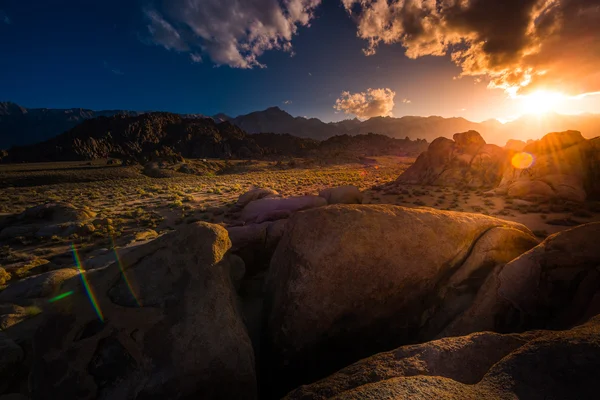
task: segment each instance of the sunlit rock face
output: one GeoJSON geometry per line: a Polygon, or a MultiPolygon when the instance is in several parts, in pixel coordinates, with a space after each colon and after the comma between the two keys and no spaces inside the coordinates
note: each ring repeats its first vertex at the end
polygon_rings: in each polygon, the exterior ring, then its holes
{"type": "Polygon", "coordinates": [[[289,221],[272,259],[266,285],[265,336],[262,358],[275,394],[279,395],[296,386],[324,376],[363,357],[407,343],[432,339],[471,304],[486,276],[498,265],[508,262],[538,244],[530,231],[522,225],[482,215],[383,205],[334,205],[296,213],[289,221]]]}
{"type": "Polygon", "coordinates": [[[232,264],[228,251],[231,246],[226,230],[220,226],[199,222],[167,234],[126,254],[118,263],[101,269],[85,272],[85,286],[78,275],[63,286],[64,291],[73,290],[73,294],[53,303],[53,309],[44,313],[46,320],[35,333],[31,389],[33,399],[177,399],[190,398],[255,399],[257,394],[253,351],[246,329],[238,312],[237,300],[230,276],[232,264]]]}
{"type": "Polygon", "coordinates": [[[491,188],[496,186],[499,182],[507,162],[507,152],[499,146],[487,144],[478,132],[474,131],[454,134],[453,140],[441,137],[433,141],[426,152],[422,153],[417,159],[415,163],[410,167],[397,179],[396,183],[411,184],[450,186],[482,188],[491,188]]]}
{"type": "Polygon", "coordinates": [[[542,139],[530,143],[522,149],[522,153],[511,154],[511,163],[507,165],[499,185],[495,192],[499,194],[506,194],[512,197],[528,199],[547,199],[556,198],[579,202],[585,201],[589,194],[594,192],[595,181],[598,176],[598,150],[594,148],[592,142],[584,139],[580,132],[574,131],[567,131],[546,134],[542,139]],[[528,156],[531,160],[526,163],[521,162],[528,156]]]}

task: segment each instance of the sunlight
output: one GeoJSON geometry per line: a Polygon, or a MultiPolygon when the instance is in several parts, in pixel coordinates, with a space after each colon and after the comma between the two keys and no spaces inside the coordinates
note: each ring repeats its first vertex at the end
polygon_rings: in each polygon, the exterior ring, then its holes
{"type": "Polygon", "coordinates": [[[514,155],[511,161],[511,163],[515,169],[526,169],[532,166],[534,160],[533,156],[529,153],[525,152],[521,152],[514,155]]]}
{"type": "Polygon", "coordinates": [[[542,114],[550,112],[557,111],[557,108],[565,98],[565,97],[562,93],[542,90],[543,91],[537,91],[531,94],[522,97],[522,105],[524,113],[529,114],[542,114]]]}

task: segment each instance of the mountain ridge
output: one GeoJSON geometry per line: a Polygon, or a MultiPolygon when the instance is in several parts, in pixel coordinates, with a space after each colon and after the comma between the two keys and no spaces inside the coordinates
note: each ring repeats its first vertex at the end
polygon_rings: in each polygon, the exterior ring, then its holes
{"type": "MultiPolygon", "coordinates": [[[[210,118],[217,122],[230,122],[249,134],[265,133],[290,134],[297,137],[324,140],[338,135],[381,134],[395,138],[424,139],[430,142],[439,137],[451,138],[454,133],[477,130],[487,142],[503,146],[510,139],[526,140],[539,138],[551,131],[578,130],[587,138],[600,136],[600,114],[567,115],[549,114],[543,116],[525,115],[515,120],[504,124],[494,119],[474,123],[462,117],[421,116],[375,117],[362,121],[356,118],[327,123],[315,118],[295,117],[275,105],[261,111],[256,111],[234,117],[221,113],[209,117],[203,114],[177,114],[189,119],[210,118]]],[[[120,110],[107,110],[97,111],[79,108],[63,109],[35,108],[27,108],[11,102],[0,103],[0,148],[31,144],[47,140],[71,129],[86,120],[103,116],[124,115],[141,115],[147,112],[120,110]]]]}

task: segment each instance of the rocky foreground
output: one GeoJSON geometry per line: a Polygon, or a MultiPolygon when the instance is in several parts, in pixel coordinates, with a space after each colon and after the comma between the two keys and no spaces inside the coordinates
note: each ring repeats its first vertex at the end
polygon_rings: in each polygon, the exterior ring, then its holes
{"type": "MultiPolygon", "coordinates": [[[[1,293],[0,391],[40,399],[278,399],[362,399],[366,398],[455,399],[596,399],[600,362],[600,223],[587,223],[540,240],[522,224],[479,214],[387,205],[363,205],[363,194],[354,185],[326,189],[314,196],[282,197],[272,189],[258,188],[239,196],[233,212],[236,222],[226,227],[204,222],[189,223],[119,255],[117,263],[94,258],[81,260],[76,269],[61,268],[10,283],[1,293]],[[34,303],[42,313],[31,318],[25,310],[34,303]]],[[[0,235],[59,236],[101,225],[92,211],[61,204],[33,208],[11,219],[0,235]]],[[[444,145],[451,150],[433,184],[452,181],[464,171],[470,182],[481,182],[487,171],[495,171],[493,182],[503,182],[512,165],[466,161],[469,157],[497,152],[506,160],[507,149],[490,148],[469,132],[444,145]]],[[[582,171],[581,187],[587,197],[594,195],[594,186],[587,186],[595,154],[573,134],[561,135],[552,160],[575,160],[564,155],[576,150],[580,168],[569,171],[582,171]]],[[[556,166],[549,161],[527,173],[518,170],[518,182],[547,182],[556,197],[563,193],[544,174],[556,166]]],[[[427,154],[398,180],[433,177],[433,159],[427,154]]],[[[531,151],[540,161],[544,152],[543,140],[531,151]]],[[[427,152],[437,151],[435,141],[427,152]]]]}
{"type": "MultiPolygon", "coordinates": [[[[331,204],[293,212],[291,218],[229,228],[199,221],[167,234],[122,256],[119,263],[83,271],[57,270],[15,283],[2,292],[2,302],[16,305],[69,292],[73,294],[45,305],[41,316],[31,319],[28,331],[18,323],[3,332],[2,388],[16,388],[12,377],[22,368],[28,368],[31,399],[232,398],[247,399],[287,397],[291,399],[360,398],[595,398],[595,376],[600,370],[600,325],[594,315],[600,313],[600,251],[596,242],[600,234],[600,223],[585,224],[550,237],[541,243],[522,225],[482,215],[383,205],[331,204]]],[[[255,191],[239,199],[244,208],[283,200],[268,191],[255,191]]],[[[356,202],[349,187],[323,193],[322,200],[356,202]]]]}

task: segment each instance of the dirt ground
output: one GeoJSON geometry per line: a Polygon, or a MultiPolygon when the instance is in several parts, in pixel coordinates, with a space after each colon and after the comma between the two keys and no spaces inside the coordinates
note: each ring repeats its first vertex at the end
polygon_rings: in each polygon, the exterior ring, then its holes
{"type": "Polygon", "coordinates": [[[104,162],[85,163],[81,162],[44,164],[0,165],[0,218],[18,213],[29,207],[50,202],[67,202],[97,213],[96,219],[106,221],[105,226],[86,236],[73,236],[66,238],[31,239],[17,238],[0,244],[0,266],[21,272],[12,279],[21,278],[56,268],[74,265],[70,247],[72,243],[77,247],[85,263],[92,258],[96,264],[113,261],[111,249],[114,245],[120,251],[145,242],[184,223],[203,221],[226,225],[233,221],[230,211],[239,195],[254,187],[266,187],[274,189],[284,196],[316,194],[323,188],[342,185],[355,185],[365,192],[365,204],[392,204],[410,207],[430,207],[447,210],[480,213],[522,223],[527,226],[540,238],[578,224],[600,220],[600,203],[573,204],[565,202],[535,203],[499,196],[489,196],[480,190],[460,190],[452,188],[417,186],[389,186],[415,159],[398,157],[377,157],[369,163],[358,163],[319,165],[305,160],[294,160],[286,163],[208,160],[195,161],[205,172],[201,175],[174,173],[168,178],[151,178],[142,174],[139,166],[109,166],[104,162]]]}

